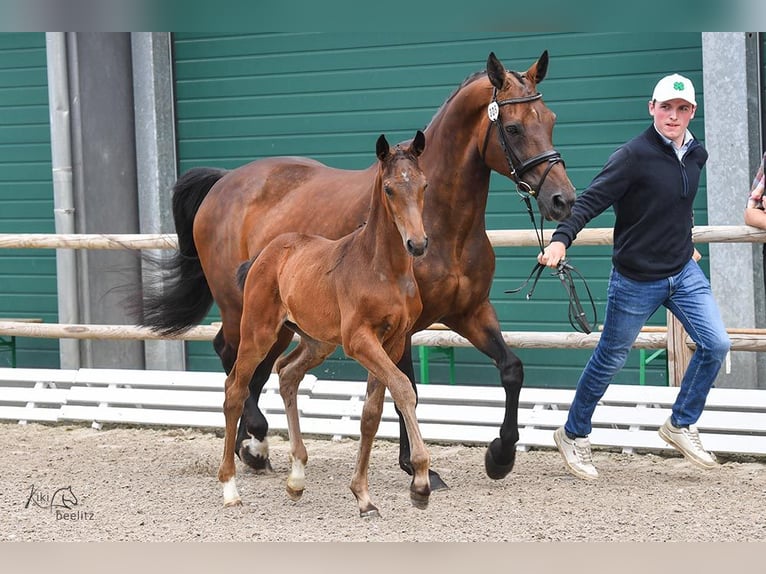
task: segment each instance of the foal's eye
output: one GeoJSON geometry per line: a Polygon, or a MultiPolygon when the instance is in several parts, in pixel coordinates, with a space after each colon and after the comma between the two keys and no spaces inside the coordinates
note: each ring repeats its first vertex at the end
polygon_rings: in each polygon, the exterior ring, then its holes
{"type": "Polygon", "coordinates": [[[384,192],[385,192],[387,196],[391,197],[393,194],[393,189],[388,185],[384,185],[384,192]]]}
{"type": "Polygon", "coordinates": [[[521,129],[519,125],[515,124],[510,124],[505,127],[505,130],[508,134],[513,136],[518,135],[521,133],[521,129]]]}

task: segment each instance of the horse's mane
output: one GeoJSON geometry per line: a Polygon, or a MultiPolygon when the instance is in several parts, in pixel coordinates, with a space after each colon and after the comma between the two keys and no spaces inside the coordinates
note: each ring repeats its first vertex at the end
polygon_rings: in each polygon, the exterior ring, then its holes
{"type": "Polygon", "coordinates": [[[475,81],[481,77],[486,77],[486,70],[481,70],[476,72],[475,72],[466,78],[452,93],[444,102],[436,112],[425,129],[427,129],[433,123],[434,119],[440,115],[443,110],[465,86],[475,81]]]}
{"type": "MultiPolygon", "coordinates": [[[[482,70],[475,72],[466,78],[452,93],[438,109],[425,129],[433,123],[434,119],[440,115],[444,109],[464,87],[482,77],[486,77],[486,70],[482,70]]],[[[525,84],[525,75],[513,70],[506,70],[511,74],[518,79],[521,84],[525,84]]]]}

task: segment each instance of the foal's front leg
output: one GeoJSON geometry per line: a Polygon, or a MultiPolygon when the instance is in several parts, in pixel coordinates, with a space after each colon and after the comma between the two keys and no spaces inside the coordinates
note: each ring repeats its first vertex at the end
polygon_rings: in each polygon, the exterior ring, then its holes
{"type": "Polygon", "coordinates": [[[385,387],[370,375],[368,379],[366,394],[360,422],[360,438],[357,459],[350,487],[358,503],[361,518],[380,517],[378,508],[373,504],[369,494],[368,470],[372,446],[380,423],[385,395],[385,387]]]}
{"type": "MultiPolygon", "coordinates": [[[[397,368],[374,334],[368,332],[367,336],[356,334],[348,345],[348,353],[367,369],[372,377],[376,378],[388,388],[395,403],[403,415],[411,448],[411,462],[413,469],[413,477],[410,487],[411,499],[414,505],[420,508],[426,508],[430,494],[429,468],[430,460],[429,454],[421,435],[415,412],[416,396],[408,378],[397,368]]],[[[391,351],[391,355],[398,358],[402,351],[402,345],[391,351]]]]}

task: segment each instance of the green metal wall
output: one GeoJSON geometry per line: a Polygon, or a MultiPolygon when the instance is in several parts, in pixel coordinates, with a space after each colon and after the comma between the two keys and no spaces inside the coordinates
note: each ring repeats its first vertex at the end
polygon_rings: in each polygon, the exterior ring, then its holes
{"type": "MultiPolygon", "coordinates": [[[[546,103],[559,116],[553,142],[563,154],[572,182],[583,190],[616,147],[649,125],[647,102],[656,79],[667,73],[679,72],[693,79],[703,101],[700,33],[643,34],[607,33],[515,34],[384,34],[174,34],[179,171],[203,164],[232,168],[257,158],[276,155],[305,155],[342,168],[361,168],[372,164],[374,139],[383,131],[393,141],[410,138],[413,130],[425,126],[442,103],[468,75],[483,68],[489,51],[494,51],[509,69],[525,70],[546,48],[550,54],[548,77],[541,86],[546,103]]],[[[535,250],[530,248],[498,248],[498,268],[491,296],[505,330],[570,331],[566,317],[567,301],[559,282],[551,277],[541,281],[532,300],[502,292],[521,283],[534,263],[535,250]]],[[[525,364],[527,385],[573,387],[590,351],[549,350],[518,350],[525,364]]],[[[489,229],[528,229],[531,224],[508,179],[493,175],[486,221],[489,229]]],[[[583,247],[570,250],[570,257],[588,279],[602,316],[611,249],[583,247]]],[[[496,367],[474,349],[458,349],[457,379],[463,384],[497,384],[496,367]]],[[[365,372],[338,354],[317,371],[322,377],[364,378],[365,372]]],[[[218,369],[218,363],[208,343],[189,344],[191,369],[218,369]]],[[[634,352],[617,382],[637,382],[638,352],[634,352]]],[[[706,224],[704,183],[697,200],[697,224],[706,224]]],[[[662,361],[648,372],[648,384],[664,384],[662,361]]],[[[433,382],[447,382],[446,364],[432,364],[431,377],[433,382]]],[[[691,127],[704,140],[704,103],[691,127]]],[[[591,223],[590,227],[609,227],[614,219],[610,211],[591,223]]],[[[654,322],[664,323],[664,314],[659,314],[654,322]]]]}
{"type": "MultiPolygon", "coordinates": [[[[44,33],[1,33],[0,38],[0,233],[54,233],[54,225],[45,38],[44,33]]],[[[54,250],[2,249],[0,253],[0,317],[39,317],[48,322],[57,322],[56,267],[54,250]]],[[[18,366],[35,367],[59,367],[58,341],[54,339],[17,338],[18,366]]],[[[9,365],[9,353],[0,353],[0,367],[9,365]]]]}

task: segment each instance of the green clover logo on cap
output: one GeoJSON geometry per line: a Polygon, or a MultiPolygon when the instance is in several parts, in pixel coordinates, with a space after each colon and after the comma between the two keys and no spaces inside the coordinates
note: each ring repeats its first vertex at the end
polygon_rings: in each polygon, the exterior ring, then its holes
{"type": "Polygon", "coordinates": [[[685,90],[684,89],[684,83],[679,81],[675,82],[674,82],[673,86],[674,90],[681,91],[685,90]]]}

